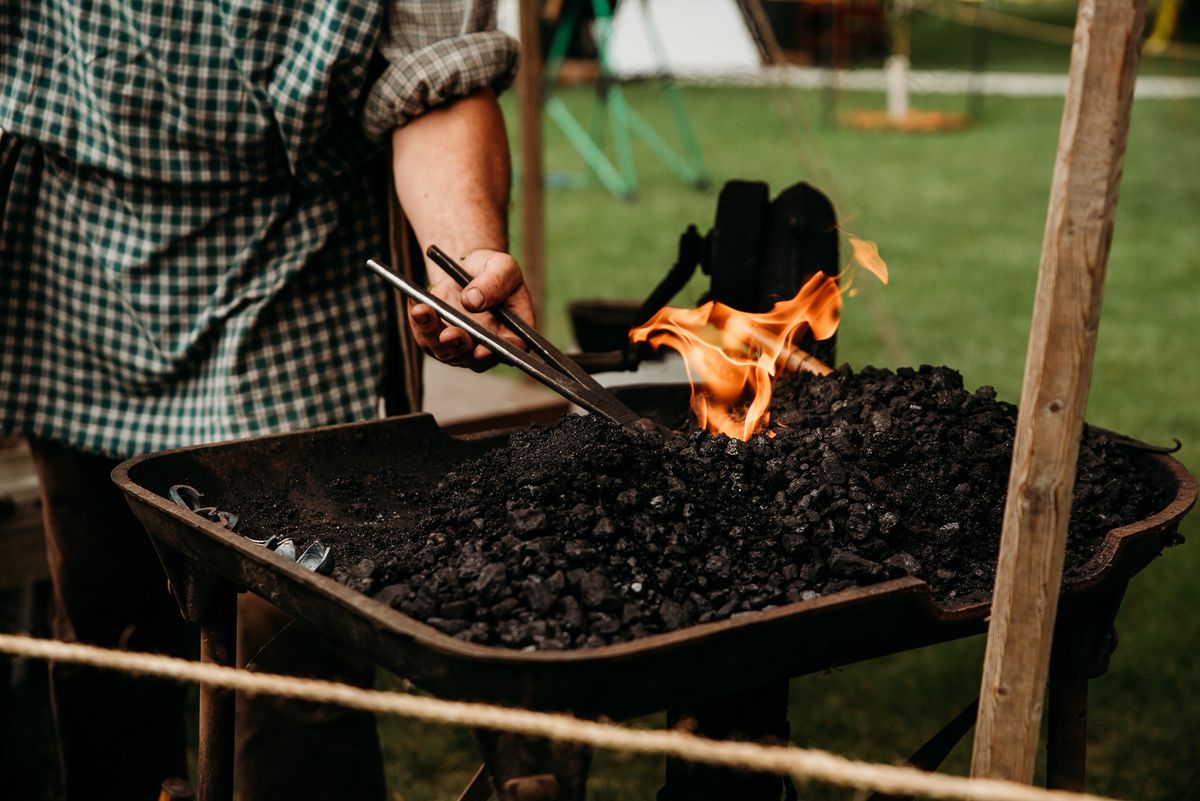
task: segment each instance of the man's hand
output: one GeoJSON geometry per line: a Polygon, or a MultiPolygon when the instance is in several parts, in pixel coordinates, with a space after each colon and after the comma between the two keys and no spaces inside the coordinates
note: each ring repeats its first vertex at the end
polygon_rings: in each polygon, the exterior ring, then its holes
{"type": "MultiPolygon", "coordinates": [[[[515,334],[507,330],[489,310],[501,306],[506,307],[531,325],[535,322],[530,294],[524,283],[519,264],[508,254],[497,250],[477,249],[458,259],[460,265],[474,278],[466,288],[461,288],[456,281],[432,264],[428,265],[432,294],[470,313],[472,317],[513,344],[523,349],[525,345],[515,334]]],[[[409,302],[410,323],[419,346],[427,353],[441,361],[479,371],[486,370],[496,362],[496,356],[483,345],[474,345],[471,336],[462,329],[446,325],[429,306],[409,302]]]]}

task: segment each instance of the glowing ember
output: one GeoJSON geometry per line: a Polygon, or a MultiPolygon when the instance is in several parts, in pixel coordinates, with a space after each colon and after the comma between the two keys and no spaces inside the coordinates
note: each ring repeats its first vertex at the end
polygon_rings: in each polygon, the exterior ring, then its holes
{"type": "Polygon", "coordinates": [[[644,325],[629,332],[631,341],[670,347],[683,356],[692,387],[692,408],[700,426],[711,432],[745,440],[768,426],[773,382],[781,372],[800,369],[828,373],[828,368],[792,344],[810,331],[817,340],[827,339],[836,331],[840,317],[841,296],[836,279],[817,272],[802,288],[796,298],[776,304],[768,313],[746,313],[712,301],[694,309],[663,308],[644,325]]]}

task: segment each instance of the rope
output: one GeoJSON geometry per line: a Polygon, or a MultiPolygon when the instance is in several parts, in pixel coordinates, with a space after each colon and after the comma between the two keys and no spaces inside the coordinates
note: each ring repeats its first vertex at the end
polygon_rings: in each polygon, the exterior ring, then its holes
{"type": "Polygon", "coordinates": [[[121,651],[12,634],[0,634],[0,652],[36,659],[75,664],[247,692],[274,695],[380,713],[410,717],[427,722],[490,729],[620,751],[669,756],[717,766],[788,775],[800,781],[816,780],[835,785],[891,794],[969,801],[1113,801],[1094,795],[1047,790],[1006,781],[976,779],[923,772],[912,768],[861,762],[820,750],[707,739],[677,730],[647,730],[577,719],[569,716],[365,689],[334,682],[262,673],[144,653],[121,651]]]}
{"type": "MultiPolygon", "coordinates": [[[[1069,47],[1073,44],[1074,28],[1058,24],[1045,22],[977,6],[969,8],[959,5],[951,5],[941,0],[920,0],[914,4],[917,10],[970,27],[978,27],[1020,38],[1069,47]]],[[[1200,46],[1182,42],[1165,42],[1150,55],[1200,61],[1200,46]]]]}
{"type": "Polygon", "coordinates": [[[919,2],[914,5],[918,10],[971,27],[978,27],[1020,38],[1070,47],[1073,43],[1074,28],[1066,26],[1003,13],[978,6],[969,8],[959,5],[953,5],[935,0],[931,2],[919,2]]]}

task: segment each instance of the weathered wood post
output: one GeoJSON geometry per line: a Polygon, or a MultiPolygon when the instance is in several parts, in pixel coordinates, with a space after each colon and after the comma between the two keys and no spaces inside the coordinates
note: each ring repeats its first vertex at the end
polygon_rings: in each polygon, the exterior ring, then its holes
{"type": "Polygon", "coordinates": [[[971,775],[1031,783],[1033,776],[1063,564],[1078,448],[1089,389],[1105,274],[1130,115],[1146,0],[1082,0],[1077,19],[1030,336],[1003,527],[971,775]]]}
{"type": "Polygon", "coordinates": [[[539,324],[544,324],[545,305],[543,207],[544,182],[542,148],[542,62],[540,46],[540,0],[520,0],[520,22],[521,64],[517,79],[519,113],[521,263],[539,324]]]}

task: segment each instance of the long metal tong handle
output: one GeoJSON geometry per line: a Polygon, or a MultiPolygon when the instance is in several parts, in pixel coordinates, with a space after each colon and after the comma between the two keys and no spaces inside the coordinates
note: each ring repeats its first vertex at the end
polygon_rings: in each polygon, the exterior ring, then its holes
{"type": "MultiPolygon", "coordinates": [[[[598,402],[605,404],[617,415],[632,413],[610,390],[602,385],[576,362],[561,351],[538,331],[508,308],[501,306],[491,310],[499,319],[547,363],[573,378],[584,388],[596,394],[598,402]]],[[[464,288],[471,282],[472,278],[452,257],[435,245],[431,245],[427,251],[427,256],[464,288]]]]}
{"type": "Polygon", "coordinates": [[[484,327],[460,311],[418,288],[374,260],[367,260],[369,268],[412,300],[430,306],[443,320],[466,331],[479,343],[490,349],[503,361],[521,370],[541,383],[585,409],[632,430],[643,430],[640,417],[605,390],[599,398],[590,388],[581,386],[572,377],[547,366],[484,327]]]}
{"type": "MultiPolygon", "coordinates": [[[[573,377],[581,384],[590,389],[607,394],[612,394],[573,360],[563,353],[540,333],[508,308],[500,306],[491,310],[506,326],[515,333],[536,353],[559,370],[573,377]]],[[[427,251],[428,257],[432,260],[464,288],[469,284],[472,278],[455,260],[435,245],[431,245],[427,251]]]]}

